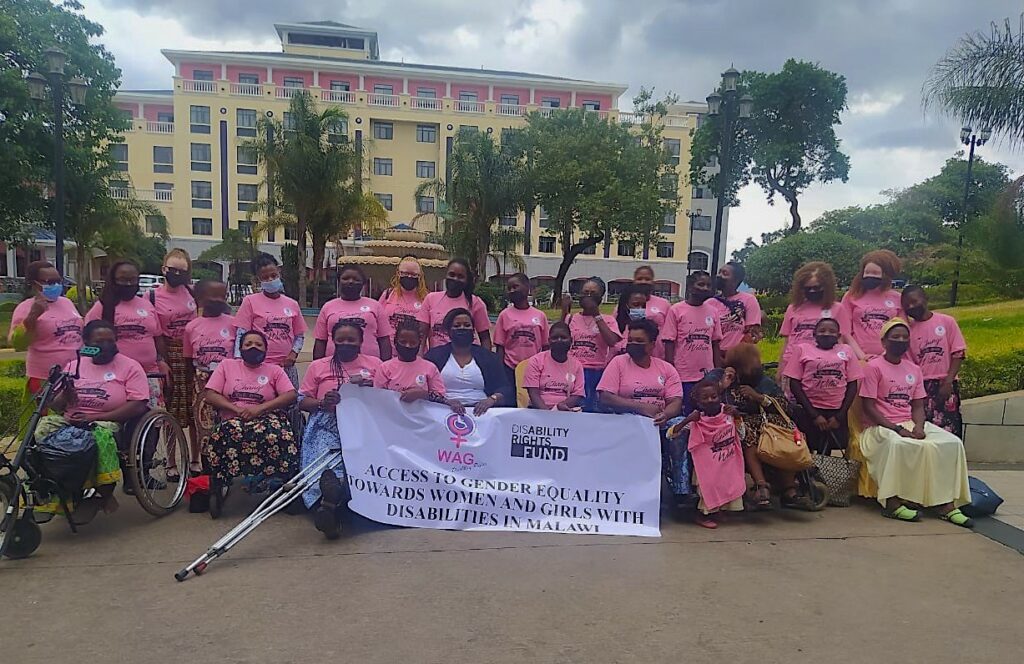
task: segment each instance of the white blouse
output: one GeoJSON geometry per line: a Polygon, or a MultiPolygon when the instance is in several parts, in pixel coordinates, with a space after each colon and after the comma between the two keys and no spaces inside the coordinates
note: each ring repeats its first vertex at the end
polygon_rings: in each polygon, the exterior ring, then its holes
{"type": "Polygon", "coordinates": [[[440,374],[445,386],[448,398],[453,399],[464,405],[473,405],[487,398],[483,375],[475,360],[471,360],[466,366],[460,367],[452,353],[440,374]]]}

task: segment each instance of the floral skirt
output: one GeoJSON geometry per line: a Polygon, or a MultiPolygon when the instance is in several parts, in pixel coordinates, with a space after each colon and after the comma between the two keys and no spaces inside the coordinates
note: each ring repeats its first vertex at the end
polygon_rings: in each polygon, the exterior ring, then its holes
{"type": "MultiPolygon", "coordinates": [[[[307,467],[328,451],[340,448],[340,437],[338,431],[336,413],[332,411],[317,411],[310,418],[305,428],[301,448],[301,463],[303,468],[307,467]]],[[[303,501],[307,508],[311,508],[322,497],[317,477],[303,494],[303,501]]],[[[333,467],[334,473],[344,484],[346,480],[346,473],[344,463],[339,457],[337,464],[333,467]]]]}
{"type": "Polygon", "coordinates": [[[165,396],[168,412],[177,419],[183,428],[187,428],[192,419],[193,390],[188,369],[191,359],[183,357],[183,348],[181,340],[170,340],[167,349],[167,361],[171,370],[170,387],[165,396]]]}
{"type": "Polygon", "coordinates": [[[939,395],[942,379],[930,379],[923,382],[927,397],[925,401],[925,416],[926,420],[962,439],[963,435],[963,423],[960,409],[961,401],[959,386],[959,381],[954,380],[951,393],[948,399],[943,400],[939,395]]]}
{"type": "Polygon", "coordinates": [[[226,483],[236,477],[252,477],[289,479],[299,470],[298,463],[299,450],[286,413],[275,411],[251,420],[243,420],[237,417],[222,421],[216,425],[206,446],[205,451],[211,475],[218,481],[226,483]]]}

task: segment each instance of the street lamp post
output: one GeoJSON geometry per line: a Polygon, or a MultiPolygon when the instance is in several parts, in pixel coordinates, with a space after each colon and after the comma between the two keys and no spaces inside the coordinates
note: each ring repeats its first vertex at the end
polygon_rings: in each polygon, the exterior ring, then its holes
{"type": "Polygon", "coordinates": [[[740,121],[749,118],[752,110],[753,98],[748,94],[740,95],[738,89],[740,74],[733,66],[722,73],[721,94],[714,92],[707,97],[709,116],[721,116],[721,124],[719,136],[719,169],[716,213],[710,272],[717,275],[722,238],[722,221],[725,205],[726,181],[730,174],[731,154],[734,147],[736,125],[740,121]]]}
{"type": "Polygon", "coordinates": [[[689,275],[693,271],[691,265],[690,257],[693,253],[693,242],[694,220],[702,215],[702,208],[698,208],[693,211],[687,211],[685,213],[689,220],[689,237],[687,255],[687,274],[689,275]]]}
{"type": "MultiPolygon", "coordinates": [[[[54,154],[53,168],[54,188],[53,218],[55,239],[55,268],[64,276],[64,227],[65,205],[64,123],[65,89],[65,66],[68,56],[62,51],[54,46],[44,51],[47,64],[47,75],[31,72],[26,78],[31,97],[38,101],[44,101],[46,97],[46,88],[49,87],[53,116],[54,154]]],[[[76,77],[67,81],[67,87],[73,104],[80,105],[84,103],[89,84],[84,80],[76,77]]]]}
{"type": "Polygon", "coordinates": [[[966,126],[961,129],[960,138],[962,144],[969,147],[969,151],[965,181],[963,207],[963,218],[958,227],[957,240],[957,250],[954,276],[950,293],[950,306],[956,306],[958,299],[958,292],[960,277],[964,229],[969,219],[969,212],[968,208],[973,164],[975,148],[984,145],[991,136],[991,129],[987,128],[982,129],[979,136],[974,134],[972,128],[966,126]]]}

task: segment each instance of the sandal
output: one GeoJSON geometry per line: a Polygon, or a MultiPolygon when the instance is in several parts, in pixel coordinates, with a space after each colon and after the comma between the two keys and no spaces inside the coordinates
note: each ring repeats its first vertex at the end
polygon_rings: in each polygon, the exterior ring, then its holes
{"type": "Polygon", "coordinates": [[[167,467],[165,473],[165,477],[168,483],[178,483],[181,479],[181,475],[176,467],[167,467]]]}
{"type": "Polygon", "coordinates": [[[939,518],[943,520],[965,528],[972,528],[974,525],[974,520],[963,514],[958,507],[943,514],[939,514],[939,518]]]}
{"type": "Polygon", "coordinates": [[[698,512],[694,519],[694,523],[699,526],[709,529],[717,529],[719,523],[710,515],[702,514],[698,512]]]}
{"type": "Polygon", "coordinates": [[[780,503],[783,508],[796,509],[806,511],[817,511],[816,506],[809,496],[794,492],[791,494],[784,493],[780,499],[780,503]]]}
{"type": "Polygon", "coordinates": [[[771,498],[770,485],[766,482],[758,482],[753,495],[754,497],[754,507],[758,510],[767,510],[771,509],[771,498]]]}
{"type": "Polygon", "coordinates": [[[189,464],[189,477],[197,477],[203,474],[202,463],[194,462],[189,464]]]}
{"type": "Polygon", "coordinates": [[[882,514],[885,517],[908,522],[915,522],[920,521],[920,514],[916,511],[909,508],[905,505],[901,505],[892,511],[883,509],[882,514]]]}

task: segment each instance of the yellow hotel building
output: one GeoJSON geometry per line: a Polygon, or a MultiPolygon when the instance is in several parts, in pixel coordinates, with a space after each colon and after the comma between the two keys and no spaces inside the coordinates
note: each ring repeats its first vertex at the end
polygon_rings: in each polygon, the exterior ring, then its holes
{"type": "MultiPolygon", "coordinates": [[[[381,61],[376,32],[329,21],[275,24],[282,46],[282,52],[162,51],[175,69],[171,90],[120,90],[114,102],[133,119],[131,128],[113,149],[125,178],[112,184],[114,196],[133,195],[156,204],[170,221],[171,246],[181,246],[195,256],[219,241],[225,229],[252,230],[245,213],[260,196],[261,170],[240,144],[255,136],[259,116],[279,117],[287,126],[289,100],[297,91],[306,90],[318,104],[343,107],[350,119],[338,132],[366,147],[369,174],[368,187],[389,212],[390,224],[409,224],[421,212],[434,210],[437,201],[416,198],[414,193],[420,182],[445,174],[446,160],[458,131],[479,130],[500,136],[503,128],[523,126],[525,114],[535,110],[553,113],[566,108],[586,108],[612,121],[633,124],[644,120],[620,108],[620,99],[629,86],[526,73],[381,61]]],[[[677,295],[690,263],[694,269],[708,266],[716,200],[702,188],[689,188],[681,178],[687,172],[691,136],[706,106],[691,102],[673,107],[664,121],[666,146],[679,157],[680,185],[692,194],[663,224],[664,241],[643,256],[643,249],[622,243],[603,244],[578,259],[569,275],[570,280],[597,274],[610,283],[630,279],[635,267],[646,262],[654,265],[662,291],[677,295]]],[[[545,234],[546,218],[542,209],[500,223],[519,227],[529,239],[522,251],[532,277],[555,276],[560,259],[556,239],[545,234]]],[[[284,229],[259,240],[261,249],[279,256],[282,244],[295,239],[284,229]]],[[[359,239],[348,239],[345,252],[359,253],[359,239]]],[[[420,216],[417,228],[433,216],[420,216]]]]}

